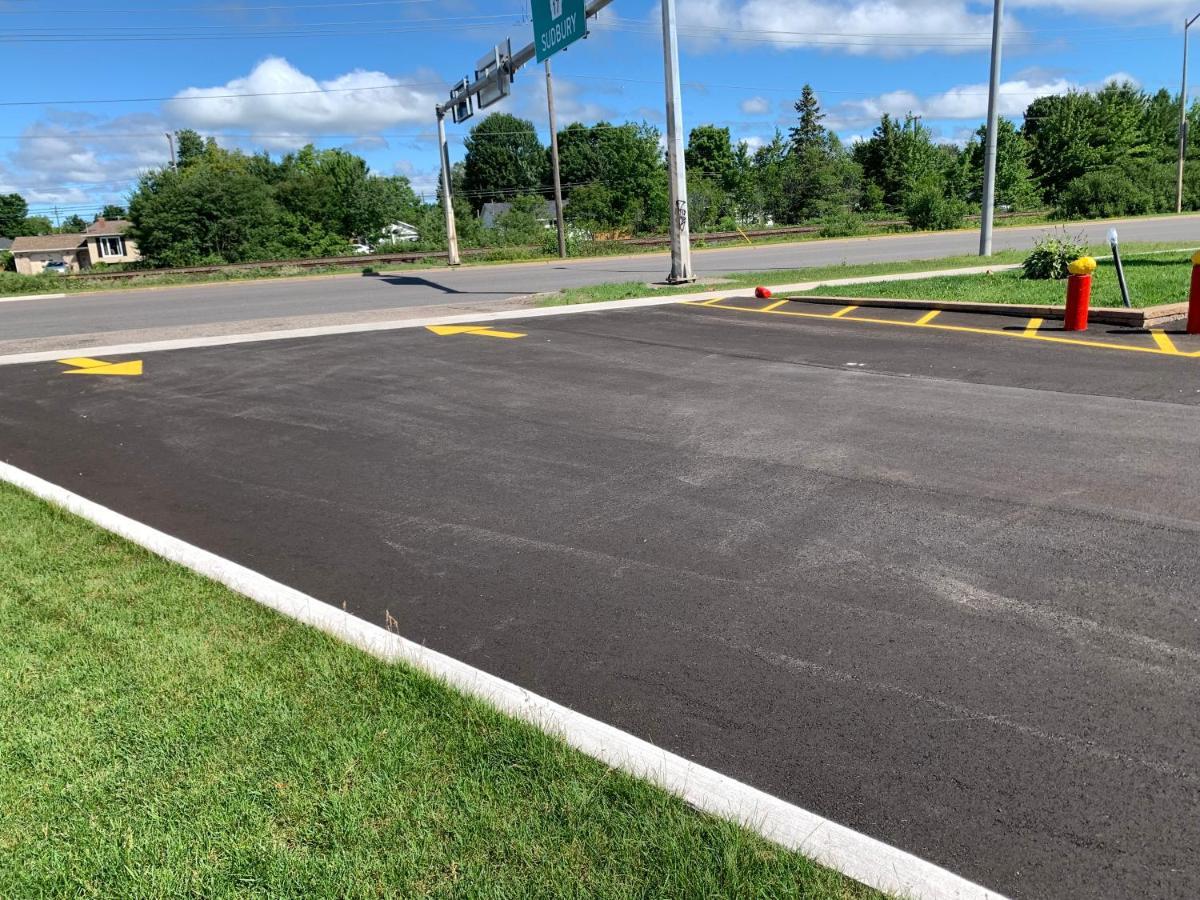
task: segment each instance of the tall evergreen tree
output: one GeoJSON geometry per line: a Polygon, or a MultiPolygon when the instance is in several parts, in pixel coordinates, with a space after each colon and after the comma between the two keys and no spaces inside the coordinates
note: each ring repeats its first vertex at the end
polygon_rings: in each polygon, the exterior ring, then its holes
{"type": "Polygon", "coordinates": [[[794,109],[798,115],[798,124],[789,130],[792,151],[799,153],[809,149],[823,148],[827,145],[828,133],[822,123],[825,117],[821,110],[819,102],[811,85],[805,84],[802,89],[801,96],[794,104],[794,109]]]}

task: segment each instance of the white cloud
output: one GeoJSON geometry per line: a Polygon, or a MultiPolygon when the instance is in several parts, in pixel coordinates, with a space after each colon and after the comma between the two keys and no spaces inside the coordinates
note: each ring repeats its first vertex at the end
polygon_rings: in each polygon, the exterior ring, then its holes
{"type": "MultiPolygon", "coordinates": [[[[553,82],[557,121],[560,129],[574,122],[589,124],[602,120],[609,120],[619,117],[613,106],[590,99],[577,83],[561,76],[556,75],[553,82]]],[[[497,108],[502,110],[506,104],[515,104],[520,107],[515,113],[531,120],[540,128],[548,126],[548,116],[545,77],[533,79],[533,84],[523,85],[521,90],[515,90],[512,96],[497,108]]],[[[624,90],[618,86],[615,90],[611,87],[605,88],[600,93],[619,94],[624,90]]],[[[588,94],[597,90],[589,85],[588,94]]]]}
{"type": "Polygon", "coordinates": [[[168,157],[164,122],[153,114],[139,114],[107,119],[81,113],[51,113],[46,120],[35,123],[24,130],[14,149],[0,167],[0,191],[19,191],[32,205],[118,202],[129,192],[142,172],[166,164],[168,157]]]}
{"type": "Polygon", "coordinates": [[[756,136],[748,136],[740,139],[740,143],[746,146],[747,150],[753,154],[768,142],[763,137],[755,135],[756,136]]]}
{"type": "MultiPolygon", "coordinates": [[[[884,113],[898,118],[910,113],[932,120],[979,120],[986,117],[988,93],[987,83],[957,85],[946,91],[925,97],[908,90],[897,90],[861,100],[846,101],[831,109],[825,125],[838,131],[877,122],[884,113]]],[[[1119,72],[1108,76],[1099,83],[1083,84],[1061,77],[1036,79],[1024,78],[1001,82],[999,96],[999,114],[1011,118],[1019,118],[1031,102],[1039,97],[1064,94],[1072,90],[1093,90],[1113,81],[1137,81],[1125,73],[1119,72]]]]}
{"type": "Polygon", "coordinates": [[[755,96],[741,101],[740,108],[742,113],[748,115],[764,115],[770,112],[771,108],[770,101],[760,96],[755,96]]]}
{"type": "Polygon", "coordinates": [[[285,59],[272,56],[257,64],[248,75],[215,87],[191,87],[180,92],[163,107],[169,118],[196,130],[249,129],[258,134],[271,134],[260,142],[271,149],[291,149],[309,142],[312,136],[323,134],[348,134],[363,138],[402,124],[429,121],[444,91],[437,86],[442,80],[431,73],[422,71],[399,77],[376,71],[356,70],[329,80],[318,80],[298,70],[285,59]],[[260,96],[229,96],[238,94],[254,94],[260,96]]]}
{"type": "MultiPolygon", "coordinates": [[[[991,14],[968,0],[680,0],[680,34],[692,48],[700,51],[725,45],[746,48],[762,42],[777,49],[824,49],[856,55],[896,57],[932,51],[951,54],[984,51],[990,46],[991,14]]],[[[1006,40],[1019,40],[1023,34],[1021,27],[1011,16],[1006,19],[1006,40]]]]}

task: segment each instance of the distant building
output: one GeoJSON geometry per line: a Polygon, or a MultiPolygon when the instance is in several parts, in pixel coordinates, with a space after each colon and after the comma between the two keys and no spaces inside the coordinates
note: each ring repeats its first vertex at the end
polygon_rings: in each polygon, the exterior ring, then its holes
{"type": "Polygon", "coordinates": [[[140,261],[141,257],[135,242],[125,236],[132,223],[122,220],[108,221],[100,217],[81,234],[57,234],[15,238],[11,246],[16,271],[21,274],[32,275],[41,274],[48,263],[61,262],[72,272],[84,271],[99,263],[114,264],[140,261]]]}
{"type": "Polygon", "coordinates": [[[380,244],[388,244],[414,242],[419,240],[419,232],[416,227],[404,222],[395,222],[381,228],[380,244]]]}
{"type": "Polygon", "coordinates": [[[12,239],[0,237],[0,252],[7,251],[11,249],[13,243],[12,239]]]}

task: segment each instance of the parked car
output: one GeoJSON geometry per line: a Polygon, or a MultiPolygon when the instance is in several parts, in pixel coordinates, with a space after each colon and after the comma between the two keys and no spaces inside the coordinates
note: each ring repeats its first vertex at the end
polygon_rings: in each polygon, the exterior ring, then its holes
{"type": "Polygon", "coordinates": [[[62,275],[68,275],[70,270],[66,263],[62,261],[47,262],[43,270],[43,274],[62,275]]]}

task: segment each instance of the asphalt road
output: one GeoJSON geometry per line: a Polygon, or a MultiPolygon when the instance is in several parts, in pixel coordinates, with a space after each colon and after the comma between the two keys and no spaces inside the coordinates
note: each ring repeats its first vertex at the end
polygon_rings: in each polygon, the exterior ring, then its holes
{"type": "Polygon", "coordinates": [[[394,619],[403,634],[1018,898],[1180,898],[1200,896],[1200,557],[1200,360],[970,333],[674,306],[508,322],[527,336],[510,340],[409,330],[147,354],[143,378],[66,377],[57,363],[0,367],[0,458],[376,622],[394,619]]]}
{"type": "MultiPolygon", "coordinates": [[[[60,299],[0,303],[0,344],[25,339],[158,329],[175,329],[257,320],[355,314],[432,305],[475,303],[597,283],[664,279],[670,268],[666,253],[639,256],[545,263],[428,270],[378,278],[354,276],[333,279],[285,280],[104,293],[60,299]]],[[[906,235],[706,250],[694,254],[698,274],[769,271],[811,266],[933,258],[977,252],[978,238],[975,232],[906,235]]],[[[1178,241],[1187,246],[1200,244],[1200,215],[1157,219],[1138,219],[1117,223],[1124,241],[1178,241]]],[[[996,229],[995,249],[1027,248],[1045,226],[996,229]]],[[[1103,242],[1109,223],[1069,226],[1085,233],[1090,241],[1103,242]]]]}

